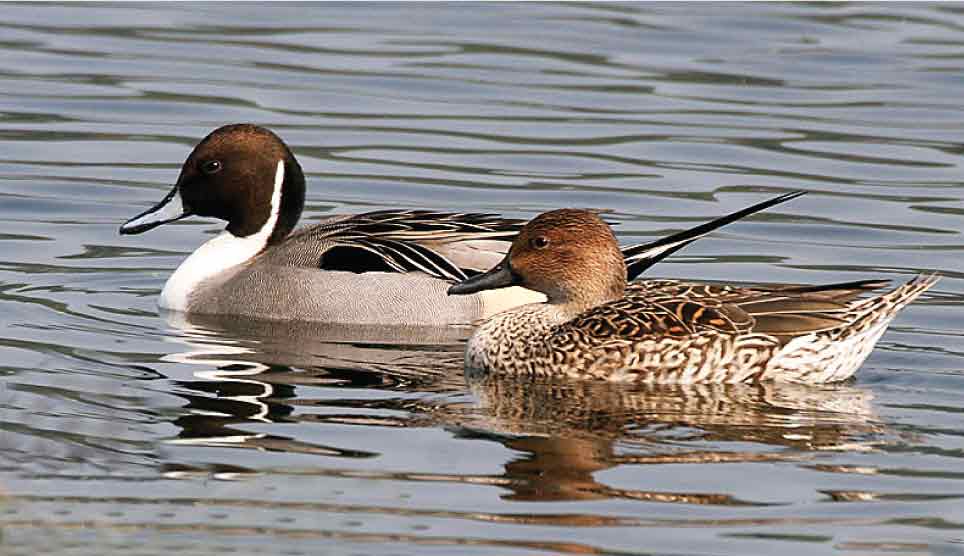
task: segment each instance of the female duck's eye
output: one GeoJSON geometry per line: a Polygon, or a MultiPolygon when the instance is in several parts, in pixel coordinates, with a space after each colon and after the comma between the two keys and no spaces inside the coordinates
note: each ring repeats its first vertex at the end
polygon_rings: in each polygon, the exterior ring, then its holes
{"type": "Polygon", "coordinates": [[[203,173],[210,175],[218,172],[222,169],[222,165],[220,161],[216,160],[210,160],[201,164],[201,169],[203,173]]]}
{"type": "Polygon", "coordinates": [[[531,246],[536,249],[543,249],[549,245],[549,239],[544,236],[537,236],[531,240],[531,246]]]}

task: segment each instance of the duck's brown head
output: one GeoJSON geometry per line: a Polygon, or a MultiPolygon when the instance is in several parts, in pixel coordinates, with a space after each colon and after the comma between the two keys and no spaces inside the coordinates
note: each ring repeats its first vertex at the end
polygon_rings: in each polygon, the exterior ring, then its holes
{"type": "Polygon", "coordinates": [[[470,278],[451,287],[448,294],[469,294],[485,290],[516,285],[544,293],[552,304],[572,304],[589,307],[622,297],[627,279],[626,267],[616,239],[610,227],[595,212],[579,209],[560,209],[541,214],[524,226],[514,241],[505,259],[488,272],[470,278]]]}
{"type": "Polygon", "coordinates": [[[233,124],[216,129],[199,143],[184,162],[178,179],[172,191],[156,206],[131,219],[120,228],[121,234],[136,234],[191,215],[219,218],[228,222],[227,230],[237,237],[246,237],[259,233],[270,236],[269,242],[281,240],[296,224],[304,205],[305,185],[303,173],[293,154],[279,137],[267,129],[249,124],[233,124]]]}

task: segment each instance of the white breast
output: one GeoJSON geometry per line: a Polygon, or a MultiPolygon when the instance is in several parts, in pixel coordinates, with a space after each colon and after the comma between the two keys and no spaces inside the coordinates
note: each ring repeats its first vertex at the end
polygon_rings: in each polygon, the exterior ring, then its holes
{"type": "Polygon", "coordinates": [[[165,309],[177,311],[187,311],[190,296],[203,281],[247,261],[256,255],[263,249],[275,227],[279,214],[282,186],[284,179],[284,162],[279,160],[271,201],[271,212],[269,218],[258,232],[246,237],[238,237],[226,231],[205,243],[191,254],[176,270],[166,283],[158,301],[159,306],[165,309]]]}

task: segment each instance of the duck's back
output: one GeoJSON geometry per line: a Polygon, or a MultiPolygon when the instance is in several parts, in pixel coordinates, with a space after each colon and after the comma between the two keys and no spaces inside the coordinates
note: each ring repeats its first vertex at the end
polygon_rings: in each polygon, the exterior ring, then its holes
{"type": "Polygon", "coordinates": [[[857,299],[860,293],[881,287],[885,282],[871,281],[819,286],[740,287],[653,280],[629,285],[624,298],[596,307],[558,326],[534,344],[529,370],[538,374],[562,374],[619,381],[678,383],[711,382],[740,382],[771,379],[814,383],[842,380],[852,375],[869,353],[897,311],[933,284],[933,280],[923,277],[882,296],[864,300],[857,299]]]}

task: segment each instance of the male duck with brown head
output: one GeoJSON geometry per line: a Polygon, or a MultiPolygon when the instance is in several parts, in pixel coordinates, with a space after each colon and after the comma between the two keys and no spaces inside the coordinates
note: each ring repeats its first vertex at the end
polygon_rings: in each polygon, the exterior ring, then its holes
{"type": "MultiPolygon", "coordinates": [[[[201,246],[180,265],[164,286],[158,305],[165,309],[193,313],[291,320],[390,325],[470,323],[510,307],[543,299],[543,295],[524,288],[503,288],[455,299],[444,294],[449,285],[487,269],[503,257],[523,222],[487,214],[449,213],[421,210],[387,210],[354,215],[333,215],[315,225],[295,230],[305,199],[305,177],[291,150],[272,131],[246,123],[219,127],[199,143],[185,161],[175,186],[160,203],[122,225],[121,234],[137,234],[192,215],[217,218],[228,222],[225,231],[201,246]]],[[[793,193],[777,197],[696,227],[647,244],[628,247],[622,253],[633,277],[659,260],[719,227],[798,195],[793,193]]]]}
{"type": "Polygon", "coordinates": [[[584,210],[565,209],[544,213],[525,225],[503,261],[489,271],[450,287],[449,294],[473,294],[493,288],[519,286],[543,293],[548,301],[521,306],[499,313],[481,325],[470,338],[466,350],[467,370],[530,375],[561,375],[584,378],[655,383],[740,382],[776,380],[806,383],[821,383],[844,380],[855,373],[897,312],[934,284],[937,277],[919,277],[881,296],[859,299],[861,293],[884,286],[886,281],[867,281],[815,286],[741,287],[662,280],[646,280],[627,285],[627,271],[611,228],[594,213],[584,210]]]}

